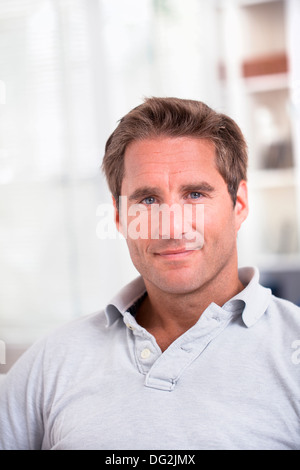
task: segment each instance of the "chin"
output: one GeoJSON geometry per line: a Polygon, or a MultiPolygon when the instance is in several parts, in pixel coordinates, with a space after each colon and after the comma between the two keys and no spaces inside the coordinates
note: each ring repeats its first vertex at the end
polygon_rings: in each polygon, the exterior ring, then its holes
{"type": "Polygon", "coordinates": [[[194,278],[189,280],[186,276],[182,277],[183,276],[178,276],[178,278],[174,279],[174,275],[170,276],[166,275],[167,276],[159,276],[153,280],[149,281],[163,292],[175,295],[186,295],[191,293],[197,290],[201,287],[201,283],[200,283],[198,278],[196,283],[194,278]]]}

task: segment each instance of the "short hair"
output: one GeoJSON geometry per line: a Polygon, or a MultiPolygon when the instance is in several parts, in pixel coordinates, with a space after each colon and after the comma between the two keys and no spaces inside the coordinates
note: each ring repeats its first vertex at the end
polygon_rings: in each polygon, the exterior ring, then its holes
{"type": "Polygon", "coordinates": [[[134,108],[120,120],[118,125],[107,141],[102,166],[110,190],[117,203],[121,194],[121,188],[124,175],[124,159],[126,148],[130,143],[151,138],[166,137],[188,137],[208,140],[214,143],[216,154],[216,167],[226,183],[234,205],[236,204],[237,192],[240,182],[247,179],[247,171],[248,157],[247,146],[243,135],[239,127],[234,120],[224,114],[216,112],[204,103],[200,101],[172,98],[161,98],[153,97],[147,99],[140,105],[134,108]]]}

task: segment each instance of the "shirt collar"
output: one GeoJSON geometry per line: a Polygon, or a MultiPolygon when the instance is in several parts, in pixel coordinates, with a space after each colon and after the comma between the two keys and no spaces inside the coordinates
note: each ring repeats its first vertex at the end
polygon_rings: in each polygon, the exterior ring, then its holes
{"type": "Polygon", "coordinates": [[[124,314],[146,291],[145,285],[143,280],[141,276],[139,276],[124,287],[121,290],[111,301],[107,306],[105,310],[107,321],[107,326],[111,325],[117,320],[119,316],[124,314]]]}
{"type": "Polygon", "coordinates": [[[259,284],[259,270],[255,267],[245,267],[239,269],[239,278],[245,288],[226,303],[223,308],[227,309],[231,307],[234,308],[234,303],[243,301],[242,317],[244,324],[248,327],[250,327],[256,323],[266,311],[271,299],[272,289],[266,288],[259,284]]]}
{"type": "MultiPolygon", "coordinates": [[[[253,326],[265,312],[269,304],[271,296],[271,290],[259,284],[259,270],[255,267],[245,267],[239,269],[239,278],[245,288],[239,293],[223,305],[222,309],[234,311],[238,306],[239,310],[242,303],[242,317],[244,324],[248,327],[253,326]]],[[[107,321],[107,326],[111,325],[133,305],[146,291],[145,285],[141,276],[139,276],[123,288],[112,300],[107,306],[105,310],[107,321]]]]}

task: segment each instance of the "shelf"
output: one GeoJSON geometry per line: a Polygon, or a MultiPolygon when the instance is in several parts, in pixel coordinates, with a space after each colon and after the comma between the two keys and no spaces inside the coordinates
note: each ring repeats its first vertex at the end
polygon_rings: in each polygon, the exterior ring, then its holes
{"type": "Polygon", "coordinates": [[[261,271],[280,271],[284,272],[289,271],[296,271],[300,270],[300,256],[298,252],[294,254],[261,254],[257,257],[259,258],[257,265],[258,264],[261,271]]]}
{"type": "Polygon", "coordinates": [[[254,57],[250,58],[244,60],[242,64],[242,74],[244,78],[256,77],[281,74],[286,74],[288,71],[288,58],[285,52],[280,53],[274,53],[258,57],[254,57]]]}
{"type": "Polygon", "coordinates": [[[228,109],[236,115],[245,135],[249,149],[249,165],[248,180],[250,212],[248,218],[243,225],[239,234],[239,255],[243,265],[254,263],[261,267],[287,270],[300,268],[300,179],[299,126],[298,113],[291,109],[292,105],[293,84],[299,81],[298,53],[297,48],[299,36],[300,0],[227,0],[224,9],[224,38],[225,50],[223,68],[227,74],[228,79],[222,75],[224,86],[228,86],[228,109]]]}
{"type": "Polygon", "coordinates": [[[249,94],[254,93],[261,93],[265,92],[281,90],[285,90],[289,88],[289,77],[288,73],[277,73],[279,74],[265,75],[257,76],[245,78],[244,81],[245,88],[245,92],[249,94]]]}
{"type": "Polygon", "coordinates": [[[296,173],[294,168],[289,168],[285,169],[273,169],[251,170],[249,172],[249,189],[260,190],[266,189],[289,188],[297,186],[297,180],[296,173]]]}
{"type": "Polygon", "coordinates": [[[238,5],[242,7],[254,6],[259,5],[282,2],[281,1],[283,0],[238,0],[238,5]]]}

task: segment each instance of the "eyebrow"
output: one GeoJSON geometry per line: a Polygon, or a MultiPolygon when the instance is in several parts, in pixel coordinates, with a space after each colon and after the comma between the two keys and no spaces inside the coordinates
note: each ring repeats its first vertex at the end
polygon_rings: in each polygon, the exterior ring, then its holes
{"type": "Polygon", "coordinates": [[[215,191],[215,188],[212,186],[207,182],[202,181],[202,182],[190,184],[182,185],[179,189],[183,192],[200,192],[211,193],[215,191]]]}
{"type": "MultiPolygon", "coordinates": [[[[215,191],[215,188],[208,183],[204,181],[203,182],[181,185],[180,188],[180,192],[200,192],[211,193],[215,191]]],[[[146,186],[138,188],[129,196],[129,200],[138,200],[150,195],[158,195],[162,192],[158,187],[146,186]]]]}
{"type": "Polygon", "coordinates": [[[143,186],[145,187],[138,188],[129,196],[129,200],[138,200],[146,197],[147,196],[155,194],[156,195],[160,193],[160,191],[157,187],[143,186]]]}

